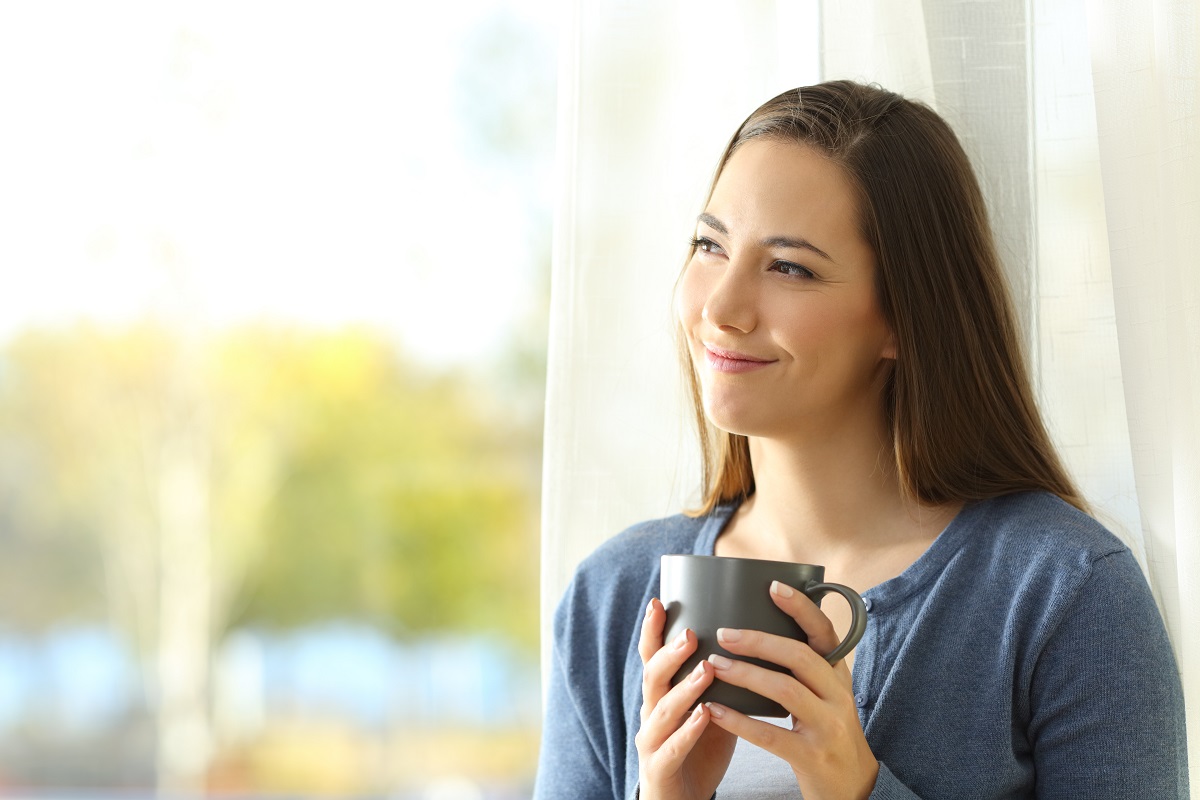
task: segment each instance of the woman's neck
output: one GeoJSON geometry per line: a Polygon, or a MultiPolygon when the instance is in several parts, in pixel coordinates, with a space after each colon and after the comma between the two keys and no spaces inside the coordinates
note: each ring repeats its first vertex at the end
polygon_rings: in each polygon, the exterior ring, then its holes
{"type": "Polygon", "coordinates": [[[750,439],[750,450],[756,488],[754,495],[744,503],[730,528],[729,545],[742,554],[820,563],[835,561],[851,562],[870,554],[928,546],[957,512],[961,504],[934,507],[906,499],[899,485],[892,448],[884,436],[876,435],[837,437],[797,444],[770,439],[750,439]]]}

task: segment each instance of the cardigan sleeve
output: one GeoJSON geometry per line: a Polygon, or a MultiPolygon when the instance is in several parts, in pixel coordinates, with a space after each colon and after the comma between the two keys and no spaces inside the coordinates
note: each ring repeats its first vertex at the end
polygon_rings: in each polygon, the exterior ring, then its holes
{"type": "Polygon", "coordinates": [[[1128,549],[1097,559],[1075,598],[1042,646],[1030,683],[1030,736],[1035,766],[1037,798],[1045,800],[1125,798],[1136,797],[1146,800],[1185,800],[1189,797],[1182,689],[1176,661],[1161,618],[1143,574],[1128,549]]]}
{"type": "Polygon", "coordinates": [[[570,588],[555,612],[553,649],[545,700],[541,745],[533,798],[537,800],[555,800],[568,797],[584,800],[617,800],[613,778],[609,773],[603,753],[604,736],[601,709],[591,708],[592,703],[579,690],[596,689],[592,683],[595,677],[584,674],[571,663],[577,657],[576,644],[587,649],[572,613],[574,599],[570,588]]]}
{"type": "MultiPolygon", "coordinates": [[[[1033,796],[1041,800],[1111,800],[1134,797],[1144,800],[1186,800],[1189,796],[1186,737],[1181,686],[1176,662],[1159,613],[1142,572],[1127,548],[1094,559],[1087,575],[1055,624],[1038,644],[1028,686],[1028,735],[1036,782],[1033,796]]],[[[881,761],[879,775],[869,800],[920,800],[920,796],[907,787],[881,761]]]]}
{"type": "Polygon", "coordinates": [[[874,788],[869,796],[869,800],[922,800],[918,796],[893,775],[884,763],[880,761],[878,774],[874,788]]]}

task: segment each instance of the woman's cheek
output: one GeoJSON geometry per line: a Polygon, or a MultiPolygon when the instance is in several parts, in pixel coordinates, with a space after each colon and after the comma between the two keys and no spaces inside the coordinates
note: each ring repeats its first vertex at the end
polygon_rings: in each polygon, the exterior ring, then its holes
{"type": "Polygon", "coordinates": [[[685,331],[690,335],[701,321],[707,294],[705,290],[703,275],[703,270],[698,268],[694,257],[686,266],[679,287],[677,295],[677,315],[685,331]]]}

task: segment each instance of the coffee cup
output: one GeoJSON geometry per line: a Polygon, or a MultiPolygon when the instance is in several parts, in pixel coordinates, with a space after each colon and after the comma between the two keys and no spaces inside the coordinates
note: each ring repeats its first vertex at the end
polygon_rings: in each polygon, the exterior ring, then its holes
{"type": "MultiPolygon", "coordinates": [[[[703,660],[713,653],[783,672],[789,671],[784,667],[757,659],[730,653],[718,644],[716,634],[718,628],[752,629],[807,642],[806,634],[795,621],[772,602],[769,590],[772,582],[777,581],[802,592],[818,605],[826,594],[832,592],[842,595],[852,607],[852,623],[849,633],[826,658],[831,664],[841,660],[856,646],[866,629],[867,611],[862,598],[852,589],[844,585],[824,582],[824,566],[754,559],[677,554],[661,556],[660,599],[666,610],[664,641],[668,642],[689,627],[698,639],[697,649],[673,678],[673,684],[680,682],[703,660]]],[[[701,702],[715,702],[753,716],[784,717],[790,715],[780,704],[742,687],[715,680],[700,698],[701,702]]]]}

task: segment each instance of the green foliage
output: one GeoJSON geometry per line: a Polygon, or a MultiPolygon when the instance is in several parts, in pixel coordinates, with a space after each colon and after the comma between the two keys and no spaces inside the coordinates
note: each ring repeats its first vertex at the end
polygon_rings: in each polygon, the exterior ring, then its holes
{"type": "MultiPolygon", "coordinates": [[[[13,501],[5,508],[0,573],[6,593],[48,603],[53,613],[28,615],[23,624],[36,627],[64,614],[111,613],[135,629],[155,590],[155,537],[161,535],[156,478],[162,454],[183,434],[203,444],[188,451],[203,454],[218,630],[242,624],[287,628],[330,619],[365,618],[401,634],[430,630],[495,631],[532,645],[536,640],[538,462],[540,457],[540,415],[509,409],[507,397],[469,374],[433,374],[405,362],[391,343],[367,330],[319,332],[262,327],[237,329],[212,338],[187,338],[152,324],[116,331],[85,327],[26,335],[8,346],[0,373],[0,496],[13,501]]],[[[531,369],[525,380],[541,384],[531,369]]]]}

